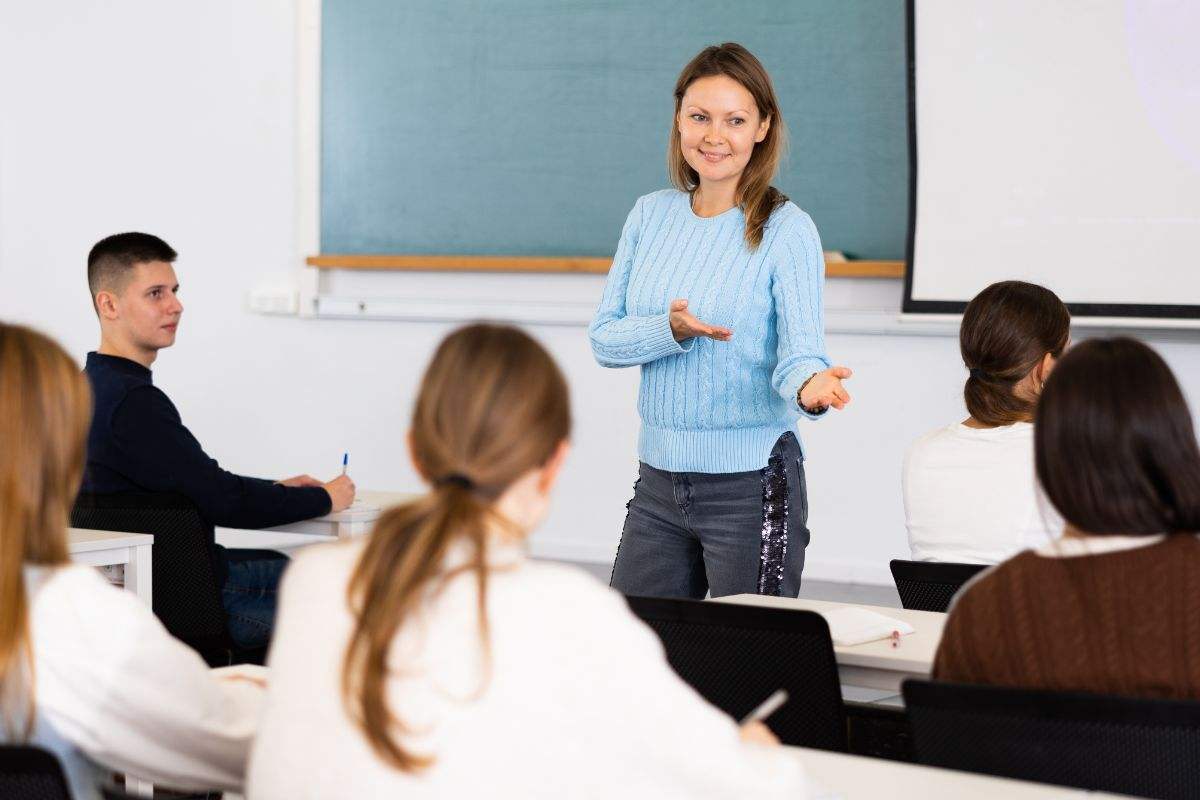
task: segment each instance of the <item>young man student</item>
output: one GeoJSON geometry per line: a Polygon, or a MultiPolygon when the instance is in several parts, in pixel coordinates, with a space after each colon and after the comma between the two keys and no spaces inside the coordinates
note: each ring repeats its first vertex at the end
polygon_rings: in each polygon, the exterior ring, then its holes
{"type": "MultiPolygon", "coordinates": [[[[104,494],[131,491],[179,493],[193,501],[205,519],[215,525],[238,528],[264,528],[323,515],[350,506],[356,488],[346,475],[324,484],[306,475],[275,481],[240,476],[222,469],[184,425],[176,407],[162,390],[153,385],[151,367],[162,348],[173,346],[183,308],[177,296],[179,285],[172,265],[177,254],[165,241],[145,233],[123,233],[104,238],[92,248],[87,261],[89,286],[101,329],[101,347],[87,356],[85,371],[94,392],[94,406],[83,491],[104,494]]],[[[258,647],[268,643],[274,619],[277,585],[288,560],[273,552],[215,548],[215,559],[231,637],[240,647],[258,647]]]]}

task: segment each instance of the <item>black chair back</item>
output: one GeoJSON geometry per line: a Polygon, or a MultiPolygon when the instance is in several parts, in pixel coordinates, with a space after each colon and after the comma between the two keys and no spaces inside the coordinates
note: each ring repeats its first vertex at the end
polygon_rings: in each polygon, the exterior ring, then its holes
{"type": "Polygon", "coordinates": [[[780,688],[787,691],[790,699],[767,719],[768,725],[784,744],[845,752],[847,745],[846,725],[834,652],[827,622],[813,612],[693,600],[628,597],[629,607],[659,635],[672,668],[707,700],[739,721],[780,688]]]}
{"type": "Polygon", "coordinates": [[[62,769],[56,757],[51,753],[41,748],[21,745],[0,745],[0,796],[6,800],[71,800],[71,795],[62,769]]]}
{"type": "Polygon", "coordinates": [[[917,760],[922,764],[1099,791],[1155,798],[1200,798],[1200,702],[1133,698],[908,680],[902,688],[911,723],[917,760]]]}
{"type": "Polygon", "coordinates": [[[898,560],[890,561],[891,572],[904,609],[946,612],[952,599],[963,585],[988,565],[898,560]]]}
{"type": "Polygon", "coordinates": [[[72,510],[71,525],[79,528],[152,534],[155,538],[152,549],[152,599],[154,612],[171,634],[195,649],[211,664],[218,665],[248,660],[261,662],[261,656],[237,652],[228,634],[215,561],[215,531],[190,500],[178,494],[125,492],[116,494],[80,494],[72,510]]]}

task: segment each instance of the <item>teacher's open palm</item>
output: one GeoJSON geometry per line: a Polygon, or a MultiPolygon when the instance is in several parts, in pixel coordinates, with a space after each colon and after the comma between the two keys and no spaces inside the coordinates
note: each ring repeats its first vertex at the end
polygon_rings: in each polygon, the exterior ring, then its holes
{"type": "Polygon", "coordinates": [[[850,378],[853,373],[849,368],[842,366],[835,366],[820,372],[816,373],[805,383],[800,392],[799,403],[806,409],[815,410],[831,406],[840,411],[851,399],[843,384],[844,380],[850,378]]]}
{"type": "Polygon", "coordinates": [[[673,337],[676,341],[682,341],[689,338],[700,336],[708,337],[718,341],[728,341],[734,333],[731,329],[720,326],[711,325],[700,320],[688,311],[688,302],[685,298],[671,301],[669,318],[673,337]]]}

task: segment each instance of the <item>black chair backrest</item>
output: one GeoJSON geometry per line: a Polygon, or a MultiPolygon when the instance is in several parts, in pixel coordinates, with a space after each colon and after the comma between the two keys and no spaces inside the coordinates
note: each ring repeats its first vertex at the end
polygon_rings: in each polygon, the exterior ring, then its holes
{"type": "Polygon", "coordinates": [[[62,769],[56,757],[50,752],[38,747],[10,745],[0,746],[0,798],[7,800],[72,800],[62,769]]]}
{"type": "Polygon", "coordinates": [[[668,661],[677,674],[707,700],[739,721],[779,688],[788,691],[789,700],[768,718],[768,725],[784,744],[845,751],[847,746],[846,725],[835,656],[827,622],[818,614],[804,611],[690,600],[628,597],[630,608],[657,633],[664,645],[668,661]]]}
{"type": "Polygon", "coordinates": [[[962,585],[988,566],[986,565],[939,562],[910,561],[897,559],[890,562],[891,571],[904,609],[946,612],[952,599],[962,585]]]}
{"type": "Polygon", "coordinates": [[[153,610],[171,634],[198,649],[221,648],[227,644],[226,622],[214,560],[214,530],[190,500],[180,495],[128,492],[116,494],[80,494],[72,511],[71,525],[79,528],[152,534],[155,538],[152,549],[152,592],[153,610]]]}
{"type": "Polygon", "coordinates": [[[911,723],[917,760],[923,764],[1093,790],[1155,798],[1200,798],[1200,702],[1133,698],[908,680],[902,688],[911,723]]]}

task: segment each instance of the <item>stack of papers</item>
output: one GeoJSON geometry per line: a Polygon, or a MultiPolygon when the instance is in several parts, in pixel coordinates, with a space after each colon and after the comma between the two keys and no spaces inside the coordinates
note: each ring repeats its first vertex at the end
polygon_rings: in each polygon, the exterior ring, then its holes
{"type": "Polygon", "coordinates": [[[867,609],[855,607],[845,607],[820,613],[828,623],[833,641],[836,645],[849,646],[889,638],[896,632],[903,636],[914,632],[913,627],[904,621],[892,618],[867,609]]]}

